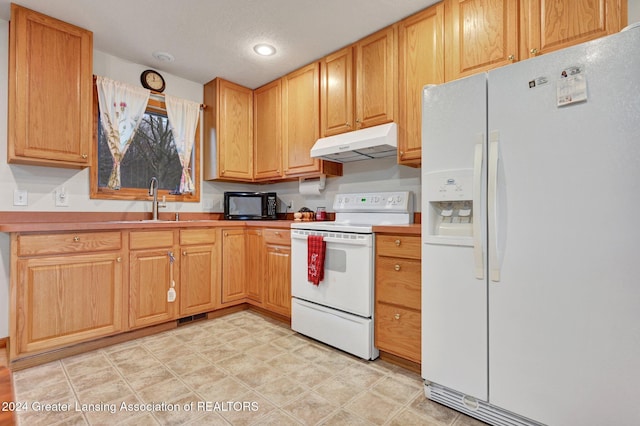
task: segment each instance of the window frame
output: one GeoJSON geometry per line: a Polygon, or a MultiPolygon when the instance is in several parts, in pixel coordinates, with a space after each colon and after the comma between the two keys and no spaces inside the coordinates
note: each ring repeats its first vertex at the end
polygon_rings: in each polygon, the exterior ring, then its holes
{"type": "MultiPolygon", "coordinates": [[[[90,199],[121,200],[149,200],[148,189],[144,188],[127,188],[123,187],[118,190],[98,186],[98,134],[99,118],[98,114],[99,108],[97,88],[94,76],[93,93],[93,125],[92,148],[90,171],[90,199]]],[[[166,201],[175,202],[199,202],[201,190],[200,167],[200,119],[199,121],[196,130],[191,163],[193,174],[193,180],[195,188],[194,193],[176,194],[172,194],[168,189],[158,189],[158,197],[165,197],[166,201]]],[[[164,100],[164,94],[152,91],[145,111],[166,114],[166,106],[164,100]]]]}

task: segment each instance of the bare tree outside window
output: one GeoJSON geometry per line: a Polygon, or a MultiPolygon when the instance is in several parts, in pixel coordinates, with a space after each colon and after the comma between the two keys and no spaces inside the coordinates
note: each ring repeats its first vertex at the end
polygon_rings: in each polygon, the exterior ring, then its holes
{"type": "MultiPolygon", "coordinates": [[[[166,116],[148,111],[144,116],[130,146],[121,163],[121,187],[126,188],[148,188],[150,179],[154,176],[158,179],[160,189],[165,189],[175,194],[179,188],[182,170],[179,157],[176,150],[169,122],[166,116]]],[[[109,150],[106,137],[99,119],[98,122],[98,187],[107,187],[113,164],[113,158],[109,150]]]]}

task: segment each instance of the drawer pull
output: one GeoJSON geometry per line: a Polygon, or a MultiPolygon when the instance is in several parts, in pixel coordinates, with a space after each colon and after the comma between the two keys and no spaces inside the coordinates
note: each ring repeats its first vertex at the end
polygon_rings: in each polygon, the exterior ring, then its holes
{"type": "Polygon", "coordinates": [[[400,318],[400,314],[398,313],[397,313],[394,315],[394,319],[397,320],[401,319],[400,318]]]}
{"type": "Polygon", "coordinates": [[[395,241],[395,245],[398,246],[402,245],[401,244],[401,240],[397,239],[395,241]]]}
{"type": "Polygon", "coordinates": [[[80,237],[78,236],[74,236],[73,239],[74,242],[78,242],[80,241],[80,237]]]}
{"type": "Polygon", "coordinates": [[[121,257],[117,257],[116,260],[118,263],[122,262],[122,258],[121,257]]]}
{"type": "Polygon", "coordinates": [[[280,236],[280,232],[276,231],[275,234],[276,236],[280,236]]]}
{"type": "Polygon", "coordinates": [[[401,269],[399,264],[396,264],[394,267],[395,271],[400,271],[400,269],[401,269]]]}

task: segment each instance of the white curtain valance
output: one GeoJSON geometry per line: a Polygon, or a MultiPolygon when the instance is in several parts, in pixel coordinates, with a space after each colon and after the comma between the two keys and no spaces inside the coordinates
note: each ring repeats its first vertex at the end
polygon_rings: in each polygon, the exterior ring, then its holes
{"type": "Polygon", "coordinates": [[[113,158],[113,167],[107,187],[111,189],[119,189],[121,184],[120,175],[120,163],[132,141],[146,108],[150,94],[149,90],[133,86],[103,77],[97,75],[96,82],[100,112],[100,119],[107,137],[109,149],[113,158]]]}

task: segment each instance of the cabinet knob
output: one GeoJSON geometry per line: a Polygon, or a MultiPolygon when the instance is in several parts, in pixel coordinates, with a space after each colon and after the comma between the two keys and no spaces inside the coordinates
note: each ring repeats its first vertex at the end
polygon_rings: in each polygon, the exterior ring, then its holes
{"type": "Polygon", "coordinates": [[[276,231],[275,234],[276,236],[280,236],[280,232],[276,231]]]}
{"type": "Polygon", "coordinates": [[[404,156],[404,152],[402,151],[399,152],[401,158],[402,157],[404,156]]]}
{"type": "Polygon", "coordinates": [[[400,318],[400,314],[398,313],[397,313],[394,315],[394,319],[397,320],[401,319],[400,318]]]}
{"type": "Polygon", "coordinates": [[[395,245],[398,246],[402,245],[401,244],[401,240],[397,239],[395,241],[395,245]]]}
{"type": "Polygon", "coordinates": [[[401,268],[399,264],[396,264],[394,267],[395,271],[400,271],[401,268]]]}
{"type": "Polygon", "coordinates": [[[228,233],[226,232],[224,232],[224,236],[227,237],[228,235],[228,233]]]}
{"type": "Polygon", "coordinates": [[[515,60],[515,55],[512,54],[508,56],[508,60],[513,61],[515,60]]]}
{"type": "Polygon", "coordinates": [[[87,159],[88,157],[88,155],[86,154],[81,154],[81,156],[83,159],[87,159]]]}
{"type": "Polygon", "coordinates": [[[182,253],[183,256],[186,256],[187,254],[186,250],[185,252],[184,250],[182,253]]]}
{"type": "Polygon", "coordinates": [[[122,260],[122,258],[121,257],[117,257],[116,260],[119,264],[122,260]]]}
{"type": "Polygon", "coordinates": [[[74,242],[78,242],[80,241],[80,237],[78,236],[74,236],[73,239],[74,242]]]}
{"type": "Polygon", "coordinates": [[[531,54],[533,55],[537,55],[538,51],[538,49],[536,48],[532,48],[530,51],[531,54]]]}

